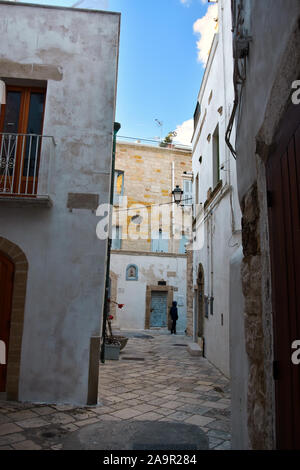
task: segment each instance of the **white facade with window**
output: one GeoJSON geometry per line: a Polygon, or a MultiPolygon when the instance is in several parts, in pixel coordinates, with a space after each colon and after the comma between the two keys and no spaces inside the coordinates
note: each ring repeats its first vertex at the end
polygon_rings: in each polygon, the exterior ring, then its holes
{"type": "Polygon", "coordinates": [[[204,353],[206,357],[229,377],[229,292],[230,258],[240,245],[241,216],[236,186],[236,164],[225,141],[225,136],[234,102],[234,92],[232,83],[233,69],[233,61],[223,62],[223,56],[232,57],[231,12],[228,0],[220,0],[218,4],[219,8],[219,29],[214,38],[199,94],[195,116],[195,130],[193,138],[194,209],[194,253],[193,257],[194,281],[195,290],[191,294],[194,298],[194,316],[199,343],[204,345],[204,353]]]}
{"type": "Polygon", "coordinates": [[[117,142],[116,149],[114,201],[114,207],[112,227],[112,255],[110,265],[113,300],[119,303],[125,304],[125,309],[119,312],[112,302],[111,315],[116,316],[114,325],[122,329],[168,328],[166,304],[170,308],[171,299],[177,300],[177,292],[180,312],[179,331],[184,332],[187,325],[187,305],[186,300],[187,282],[186,278],[187,264],[186,244],[190,241],[191,235],[192,203],[193,194],[191,164],[191,149],[174,146],[170,148],[133,143],[117,142]],[[177,207],[172,194],[177,185],[183,201],[177,207]]]}
{"type": "MultiPolygon", "coordinates": [[[[147,286],[152,286],[154,291],[159,282],[163,280],[166,282],[166,288],[172,287],[173,298],[178,304],[178,311],[179,319],[177,325],[177,333],[184,334],[186,327],[186,257],[163,253],[144,253],[124,252],[112,252],[111,264],[113,269],[116,285],[116,299],[112,299],[120,304],[124,304],[124,308],[120,309],[116,308],[113,327],[125,330],[145,330],[145,318],[147,286]],[[135,276],[127,270],[132,266],[136,267],[135,276]]],[[[162,322],[157,324],[157,328],[165,328],[169,325],[167,321],[169,310],[172,304],[168,304],[162,307],[166,310],[162,313],[162,322]]]]}
{"type": "Polygon", "coordinates": [[[95,215],[99,203],[109,203],[115,110],[120,18],[120,14],[114,13],[25,4],[17,2],[0,2],[1,57],[0,78],[6,85],[6,105],[1,105],[0,142],[1,159],[0,180],[0,251],[2,256],[20,251],[24,260],[21,273],[14,280],[13,292],[23,283],[17,302],[19,311],[12,307],[8,364],[8,379],[4,391],[10,393],[9,397],[23,401],[73,404],[82,405],[97,403],[101,327],[106,269],[107,241],[98,239],[95,230],[100,219],[95,215]]]}

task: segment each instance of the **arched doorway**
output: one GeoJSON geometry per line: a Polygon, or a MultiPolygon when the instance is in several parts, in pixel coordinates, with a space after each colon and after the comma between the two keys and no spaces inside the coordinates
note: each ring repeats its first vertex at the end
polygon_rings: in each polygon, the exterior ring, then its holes
{"type": "Polygon", "coordinates": [[[0,252],[0,340],[4,349],[5,357],[3,363],[0,363],[0,392],[5,392],[6,390],[7,367],[9,346],[11,319],[14,276],[14,263],[6,256],[0,252]]]}
{"type": "Polygon", "coordinates": [[[204,272],[202,264],[200,264],[198,269],[197,284],[198,289],[197,290],[197,304],[198,302],[197,309],[198,314],[197,325],[198,326],[197,331],[198,337],[203,338],[204,330],[204,272]]]}
{"type": "Polygon", "coordinates": [[[24,253],[17,245],[0,236],[0,322],[0,340],[3,334],[5,343],[9,343],[6,347],[6,362],[5,367],[1,372],[1,391],[6,391],[6,400],[18,400],[22,339],[23,333],[24,317],[26,294],[28,267],[27,259],[24,253]]]}

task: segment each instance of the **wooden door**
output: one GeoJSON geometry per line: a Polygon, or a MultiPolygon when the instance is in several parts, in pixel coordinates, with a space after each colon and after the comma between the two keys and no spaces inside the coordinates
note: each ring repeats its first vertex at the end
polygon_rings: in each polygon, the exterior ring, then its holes
{"type": "Polygon", "coordinates": [[[43,126],[45,99],[45,89],[29,87],[17,87],[7,86],[6,105],[1,106],[0,127],[0,193],[7,194],[11,194],[32,195],[36,194],[38,181],[39,161],[42,142],[41,137],[43,126]]]}
{"type": "Polygon", "coordinates": [[[274,326],[274,373],[276,396],[276,415],[277,445],[278,449],[300,449],[300,365],[294,365],[291,359],[293,342],[300,339],[300,193],[300,106],[293,105],[288,111],[278,133],[275,149],[266,166],[269,215],[271,268],[272,266],[272,287],[274,326]]]}
{"type": "Polygon", "coordinates": [[[150,327],[167,327],[167,292],[153,291],[151,298],[151,308],[150,327]]]}
{"type": "Polygon", "coordinates": [[[5,343],[6,360],[6,364],[0,364],[0,392],[4,392],[6,387],[7,363],[9,342],[10,330],[11,315],[12,301],[13,285],[14,271],[14,266],[12,262],[0,252],[0,340],[5,343]]]}

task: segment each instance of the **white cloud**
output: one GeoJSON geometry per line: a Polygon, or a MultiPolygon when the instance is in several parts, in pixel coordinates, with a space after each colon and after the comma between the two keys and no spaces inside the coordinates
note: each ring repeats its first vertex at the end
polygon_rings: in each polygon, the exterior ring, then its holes
{"type": "Polygon", "coordinates": [[[185,145],[191,146],[191,141],[194,129],[194,123],[193,119],[192,119],[185,121],[176,127],[175,131],[177,135],[174,139],[175,142],[178,143],[185,145]]]}
{"type": "Polygon", "coordinates": [[[74,0],[73,5],[78,8],[83,8],[100,10],[107,9],[109,1],[107,0],[78,0],[76,1],[74,0]]]}
{"type": "Polygon", "coordinates": [[[218,17],[218,5],[216,4],[208,7],[207,12],[204,16],[196,21],[193,26],[194,33],[200,35],[200,38],[197,42],[198,56],[198,60],[205,66],[207,62],[208,58],[214,35],[217,32],[218,24],[215,19],[218,17]]]}
{"type": "Polygon", "coordinates": [[[180,0],[180,3],[187,7],[189,7],[192,2],[192,0],[180,0]]]}

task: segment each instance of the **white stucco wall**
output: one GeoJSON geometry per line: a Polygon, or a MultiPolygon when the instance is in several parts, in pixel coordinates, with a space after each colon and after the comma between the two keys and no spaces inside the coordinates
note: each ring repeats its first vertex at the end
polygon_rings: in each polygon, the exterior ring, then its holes
{"type": "Polygon", "coordinates": [[[265,144],[271,144],[274,130],[278,125],[285,108],[287,100],[292,90],[292,81],[299,79],[296,55],[288,44],[291,39],[292,32],[298,28],[300,9],[299,0],[276,0],[276,6],[274,0],[246,0],[244,4],[243,17],[247,18],[246,25],[249,36],[256,40],[250,42],[250,53],[247,59],[246,80],[243,90],[243,94],[238,121],[238,131],[236,143],[236,148],[238,155],[237,167],[238,179],[238,189],[241,201],[257,178],[256,159],[256,139],[260,130],[264,126],[263,132],[260,138],[265,140],[265,144]],[[293,59],[287,52],[288,46],[293,59]],[[281,89],[276,88],[280,82],[281,89]],[[266,123],[270,125],[266,129],[266,123]],[[270,100],[272,95],[271,106],[270,100]]]}
{"type": "Polygon", "coordinates": [[[114,117],[120,16],[116,14],[0,3],[0,77],[47,80],[47,89],[44,128],[44,134],[54,136],[57,144],[51,184],[49,194],[53,202],[52,209],[31,207],[17,208],[0,206],[0,235],[18,245],[24,252],[28,260],[29,267],[22,350],[19,399],[26,401],[75,403],[83,404],[87,403],[90,341],[91,336],[100,336],[107,243],[96,238],[97,217],[89,210],[75,209],[71,213],[67,208],[68,193],[90,193],[99,195],[99,203],[107,203],[109,199],[113,125],[114,117]],[[43,65],[43,77],[34,64],[43,65]],[[32,64],[29,71],[21,64],[32,64]],[[59,72],[53,77],[53,68],[59,72]]]}
{"type": "Polygon", "coordinates": [[[167,281],[167,285],[178,289],[178,291],[174,291],[174,300],[178,302],[180,296],[183,305],[178,305],[178,311],[179,319],[177,323],[177,333],[184,333],[186,326],[186,256],[168,256],[139,254],[133,252],[129,254],[120,252],[118,253],[112,253],[111,264],[111,269],[118,277],[117,284],[117,302],[125,305],[124,309],[117,311],[117,325],[122,329],[130,329],[143,330],[145,326],[146,302],[146,291],[147,285],[152,286],[158,285],[158,281],[164,280],[167,281]],[[138,266],[138,281],[126,281],[126,267],[131,264],[138,266]],[[170,277],[167,273],[176,273],[176,277],[170,277]]]}
{"type": "MultiPolygon", "coordinates": [[[[235,161],[228,148],[225,141],[225,135],[233,105],[234,98],[233,81],[233,63],[230,59],[232,54],[231,15],[230,0],[221,0],[219,4],[219,29],[218,34],[215,38],[198,98],[201,108],[201,113],[193,140],[193,157],[194,191],[196,196],[196,176],[199,175],[199,203],[204,204],[207,199],[207,192],[209,188],[213,189],[213,134],[219,123],[219,130],[220,180],[222,180],[222,188],[206,207],[203,214],[198,217],[196,224],[196,242],[194,246],[194,285],[198,284],[197,279],[199,264],[204,267],[204,292],[206,296],[214,298],[213,307],[213,315],[209,314],[204,320],[205,356],[225,374],[230,376],[229,357],[229,290],[230,258],[240,244],[241,215],[236,186],[236,168],[235,161]],[[202,163],[198,162],[202,156],[202,163]],[[201,239],[203,244],[198,245],[201,239]]],[[[233,129],[232,139],[234,143],[235,133],[233,129]]]]}

